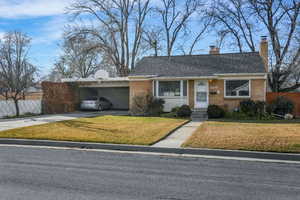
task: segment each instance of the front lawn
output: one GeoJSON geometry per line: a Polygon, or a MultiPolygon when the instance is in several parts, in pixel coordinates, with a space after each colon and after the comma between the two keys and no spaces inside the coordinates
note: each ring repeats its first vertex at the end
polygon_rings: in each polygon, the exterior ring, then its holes
{"type": "Polygon", "coordinates": [[[140,117],[118,116],[100,116],[102,117],[86,118],[81,118],[73,120],[52,123],[28,127],[9,130],[0,132],[0,138],[36,139],[57,140],[73,141],[92,142],[127,144],[150,145],[156,142],[165,136],[170,132],[187,121],[183,119],[176,119],[153,117],[140,117]]]}
{"type": "Polygon", "coordinates": [[[184,147],[201,148],[210,148],[223,149],[242,150],[264,151],[281,152],[300,152],[300,120],[296,120],[286,121],[283,120],[279,121],[206,121],[183,145],[184,147]]]}

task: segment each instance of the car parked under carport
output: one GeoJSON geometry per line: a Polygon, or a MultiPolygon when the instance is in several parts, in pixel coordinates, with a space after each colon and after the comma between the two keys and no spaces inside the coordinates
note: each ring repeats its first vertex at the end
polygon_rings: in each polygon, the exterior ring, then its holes
{"type": "Polygon", "coordinates": [[[118,77],[116,78],[83,78],[75,80],[73,79],[66,79],[62,80],[65,82],[74,83],[78,86],[78,94],[79,100],[80,102],[87,99],[97,97],[103,97],[108,100],[112,103],[112,109],[117,110],[128,110],[129,108],[129,81],[127,77],[118,77]]]}
{"type": "Polygon", "coordinates": [[[80,96],[80,100],[82,101],[88,99],[92,97],[103,97],[108,100],[112,103],[112,109],[123,110],[128,110],[129,108],[129,87],[107,87],[103,88],[99,87],[92,87],[94,88],[88,87],[83,87],[79,89],[80,96]]]}

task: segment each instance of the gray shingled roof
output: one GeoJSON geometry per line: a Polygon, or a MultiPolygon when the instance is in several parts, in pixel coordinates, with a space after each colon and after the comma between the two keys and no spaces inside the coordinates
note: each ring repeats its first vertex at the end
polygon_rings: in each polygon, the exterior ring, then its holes
{"type": "Polygon", "coordinates": [[[136,67],[130,74],[130,76],[149,75],[154,75],[162,77],[175,77],[198,76],[212,76],[216,74],[237,73],[266,73],[264,66],[263,61],[258,52],[253,53],[234,53],[211,55],[196,55],[174,56],[169,57],[165,56],[151,57],[145,57],[137,63],[136,67]]]}

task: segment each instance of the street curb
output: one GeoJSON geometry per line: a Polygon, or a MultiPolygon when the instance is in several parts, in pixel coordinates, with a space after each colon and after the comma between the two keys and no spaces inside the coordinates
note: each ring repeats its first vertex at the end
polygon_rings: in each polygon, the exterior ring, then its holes
{"type": "Polygon", "coordinates": [[[300,154],[282,153],[263,152],[230,150],[210,149],[202,149],[180,148],[165,148],[145,146],[135,145],[129,145],[109,144],[99,143],[77,142],[60,141],[44,140],[40,140],[18,139],[7,139],[3,138],[5,139],[0,139],[0,144],[11,145],[24,145],[35,146],[58,147],[73,148],[92,149],[96,149],[117,151],[138,152],[153,153],[157,153],[185,155],[196,155],[211,156],[243,158],[258,159],[271,160],[294,161],[300,161],[300,154]]]}

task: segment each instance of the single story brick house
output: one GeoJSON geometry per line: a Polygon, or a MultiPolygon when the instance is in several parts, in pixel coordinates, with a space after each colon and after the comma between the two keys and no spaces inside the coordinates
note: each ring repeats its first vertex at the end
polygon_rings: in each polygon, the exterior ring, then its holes
{"type": "Polygon", "coordinates": [[[229,53],[221,54],[218,48],[211,46],[209,54],[203,55],[192,55],[145,57],[139,61],[128,77],[114,78],[96,78],[80,79],[76,80],[72,79],[65,79],[64,82],[75,82],[79,87],[79,94],[76,102],[91,96],[103,96],[110,100],[113,104],[115,109],[130,109],[134,97],[136,96],[149,94],[165,100],[165,111],[170,111],[173,107],[185,104],[189,105],[194,110],[205,110],[211,104],[219,105],[228,110],[232,110],[237,107],[241,100],[249,99],[265,101],[267,89],[268,44],[267,39],[263,36],[260,46],[260,52],[242,53],[229,53]]]}
{"type": "Polygon", "coordinates": [[[193,110],[201,109],[205,109],[212,104],[218,105],[228,110],[232,110],[237,107],[241,100],[249,99],[265,101],[267,88],[267,73],[268,45],[265,37],[261,40],[260,52],[242,53],[232,53],[220,54],[218,48],[211,46],[210,54],[204,55],[163,56],[153,57],[145,57],[138,63],[136,67],[129,75],[130,101],[132,104],[132,98],[137,95],[151,94],[157,97],[165,100],[165,111],[170,111],[173,107],[185,104],[189,105],[193,110]]]}

